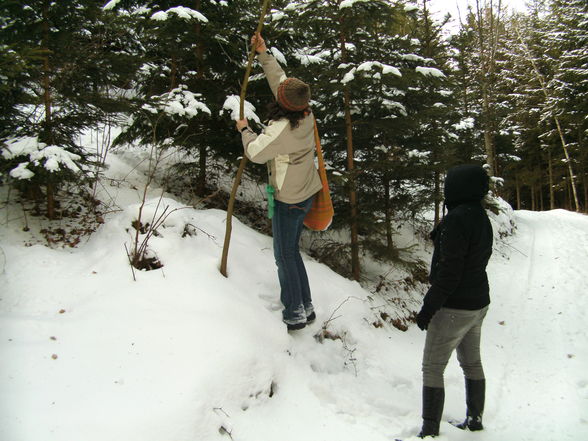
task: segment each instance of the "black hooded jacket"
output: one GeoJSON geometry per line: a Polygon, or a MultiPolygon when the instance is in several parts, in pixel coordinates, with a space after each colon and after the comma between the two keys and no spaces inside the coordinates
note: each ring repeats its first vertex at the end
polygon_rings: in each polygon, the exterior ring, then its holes
{"type": "Polygon", "coordinates": [[[488,191],[488,175],[482,167],[474,165],[462,165],[449,170],[445,180],[445,203],[449,211],[432,234],[435,244],[431,267],[430,280],[431,286],[424,299],[423,312],[430,317],[441,307],[469,310],[481,309],[490,303],[488,282],[486,267],[492,252],[493,234],[491,225],[481,201],[488,191]]]}

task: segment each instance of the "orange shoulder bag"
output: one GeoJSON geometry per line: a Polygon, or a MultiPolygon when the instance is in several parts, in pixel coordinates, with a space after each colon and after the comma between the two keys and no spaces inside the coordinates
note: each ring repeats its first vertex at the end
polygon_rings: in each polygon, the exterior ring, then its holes
{"type": "Polygon", "coordinates": [[[322,184],[322,188],[315,196],[310,210],[305,217],[304,221],[304,225],[310,229],[316,231],[325,231],[331,225],[334,214],[334,210],[331,198],[324,161],[321,148],[317,125],[315,119],[314,127],[314,131],[317,157],[318,161],[318,171],[322,184]]]}

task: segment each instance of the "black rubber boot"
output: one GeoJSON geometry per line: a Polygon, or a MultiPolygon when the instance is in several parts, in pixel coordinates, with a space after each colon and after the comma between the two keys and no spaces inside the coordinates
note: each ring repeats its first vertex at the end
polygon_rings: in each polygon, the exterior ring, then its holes
{"type": "Polygon", "coordinates": [[[466,420],[462,423],[455,426],[463,430],[478,431],[483,430],[482,419],[484,409],[485,397],[485,380],[474,380],[466,379],[466,398],[467,412],[466,420]]]}
{"type": "Polygon", "coordinates": [[[438,436],[440,423],[443,411],[445,394],[444,388],[438,388],[423,386],[423,409],[422,413],[423,423],[422,429],[418,436],[419,438],[432,437],[438,436]]]}
{"type": "Polygon", "coordinates": [[[288,324],[287,322],[287,330],[290,331],[294,331],[302,329],[306,326],[306,323],[288,324]]]}

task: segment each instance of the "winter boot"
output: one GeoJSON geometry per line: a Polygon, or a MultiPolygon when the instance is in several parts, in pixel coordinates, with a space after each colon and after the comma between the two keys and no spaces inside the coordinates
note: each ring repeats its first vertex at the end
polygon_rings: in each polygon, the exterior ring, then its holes
{"type": "Polygon", "coordinates": [[[422,412],[423,424],[421,431],[418,435],[419,438],[424,438],[429,436],[434,437],[439,435],[439,428],[443,410],[445,393],[443,388],[430,387],[424,386],[423,389],[423,408],[422,412]]]}
{"type": "Polygon", "coordinates": [[[302,323],[290,324],[286,323],[288,332],[289,331],[294,331],[302,329],[306,326],[306,323],[302,323]]]}
{"type": "Polygon", "coordinates": [[[466,379],[466,398],[467,412],[466,421],[455,426],[463,430],[478,431],[483,430],[482,419],[484,409],[485,395],[485,380],[474,380],[466,379]]]}

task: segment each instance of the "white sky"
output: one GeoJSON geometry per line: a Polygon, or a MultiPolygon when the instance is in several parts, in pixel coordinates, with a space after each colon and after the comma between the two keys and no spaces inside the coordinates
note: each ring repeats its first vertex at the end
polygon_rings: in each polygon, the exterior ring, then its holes
{"type": "MultiPolygon", "coordinates": [[[[461,13],[462,19],[466,15],[468,3],[475,11],[476,4],[476,0],[429,0],[429,6],[437,19],[440,21],[447,12],[451,13],[452,19],[452,23],[449,23],[450,27],[458,27],[459,21],[459,13],[461,13]]],[[[525,9],[525,0],[502,0],[502,4],[506,6],[508,10],[516,10],[521,11],[525,9]]],[[[422,0],[418,0],[414,2],[422,6],[422,0]]],[[[499,0],[493,0],[496,5],[499,0]]],[[[484,1],[484,0],[480,0],[481,5],[484,1]]],[[[491,0],[485,0],[489,3],[491,0]]]]}

